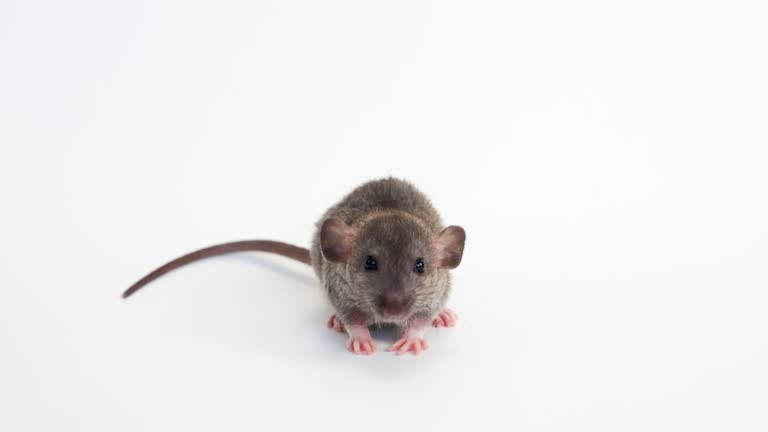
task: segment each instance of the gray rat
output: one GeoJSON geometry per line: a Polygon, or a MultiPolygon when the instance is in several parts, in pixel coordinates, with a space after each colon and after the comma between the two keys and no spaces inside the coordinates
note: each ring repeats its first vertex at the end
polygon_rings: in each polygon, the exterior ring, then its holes
{"type": "Polygon", "coordinates": [[[123,297],[128,297],[143,286],[166,273],[194,261],[228,253],[247,251],[260,251],[276,253],[312,265],[336,313],[328,320],[328,326],[340,332],[348,332],[347,349],[355,354],[372,354],[377,349],[368,329],[372,325],[394,325],[399,329],[400,337],[388,350],[399,354],[410,352],[417,355],[428,347],[424,334],[429,323],[436,327],[453,327],[457,318],[456,314],[445,306],[450,290],[449,269],[456,268],[462,260],[466,232],[459,226],[444,226],[441,218],[426,196],[410,183],[400,179],[386,178],[368,182],[356,188],[326,212],[317,224],[310,250],[280,242],[260,240],[233,242],[201,249],[171,261],[141,279],[124,292],[123,297]]]}

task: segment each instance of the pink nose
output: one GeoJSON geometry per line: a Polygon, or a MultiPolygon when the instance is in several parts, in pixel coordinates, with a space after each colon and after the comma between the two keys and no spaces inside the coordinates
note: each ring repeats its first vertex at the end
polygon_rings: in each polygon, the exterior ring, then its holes
{"type": "Polygon", "coordinates": [[[406,308],[406,300],[404,296],[398,293],[385,293],[379,300],[379,305],[381,312],[385,315],[392,316],[396,316],[400,315],[404,313],[406,308]]]}
{"type": "Polygon", "coordinates": [[[405,307],[402,301],[388,301],[383,304],[381,308],[382,312],[386,315],[392,316],[396,316],[400,315],[405,311],[405,307]]]}

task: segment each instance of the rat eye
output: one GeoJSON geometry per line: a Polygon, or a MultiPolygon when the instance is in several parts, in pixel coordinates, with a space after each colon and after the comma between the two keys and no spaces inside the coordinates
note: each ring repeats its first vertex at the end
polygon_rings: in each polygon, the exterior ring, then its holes
{"type": "Polygon", "coordinates": [[[418,273],[423,273],[425,269],[425,265],[422,258],[418,258],[415,263],[414,265],[414,269],[413,270],[418,273]]]}
{"type": "Polygon", "coordinates": [[[373,271],[377,270],[377,263],[375,257],[371,256],[367,256],[364,266],[365,270],[368,271],[373,271]]]}

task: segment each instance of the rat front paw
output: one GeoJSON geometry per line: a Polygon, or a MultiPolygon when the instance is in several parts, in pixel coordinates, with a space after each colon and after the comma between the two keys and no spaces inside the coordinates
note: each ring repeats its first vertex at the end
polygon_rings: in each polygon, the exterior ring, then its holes
{"type": "Polygon", "coordinates": [[[330,318],[327,323],[327,327],[333,329],[337,332],[342,333],[346,332],[343,324],[336,314],[333,314],[330,318]]]}
{"type": "Polygon", "coordinates": [[[369,355],[373,354],[376,350],[376,346],[373,340],[370,335],[366,336],[350,336],[346,343],[346,346],[349,352],[356,354],[369,355]]]}
{"type": "Polygon", "coordinates": [[[438,316],[433,319],[432,324],[433,327],[454,327],[458,319],[458,315],[450,309],[446,308],[438,314],[438,316]]]}
{"type": "Polygon", "coordinates": [[[413,353],[414,355],[418,355],[423,351],[427,350],[429,346],[426,340],[421,335],[406,334],[387,349],[391,352],[394,352],[399,355],[409,352],[413,353]]]}

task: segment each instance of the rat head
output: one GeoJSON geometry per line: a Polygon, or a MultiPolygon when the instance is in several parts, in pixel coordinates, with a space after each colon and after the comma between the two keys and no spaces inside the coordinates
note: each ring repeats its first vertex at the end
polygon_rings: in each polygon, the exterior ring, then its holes
{"type": "Polygon", "coordinates": [[[321,227],[320,240],[323,255],[327,261],[345,264],[348,280],[365,309],[373,311],[380,322],[402,322],[418,310],[427,308],[434,303],[435,298],[444,295],[447,288],[446,270],[457,267],[461,263],[466,232],[459,226],[449,226],[436,233],[431,231],[422,221],[410,215],[397,213],[384,213],[371,218],[359,226],[350,226],[340,219],[333,217],[326,220],[321,227]]]}

